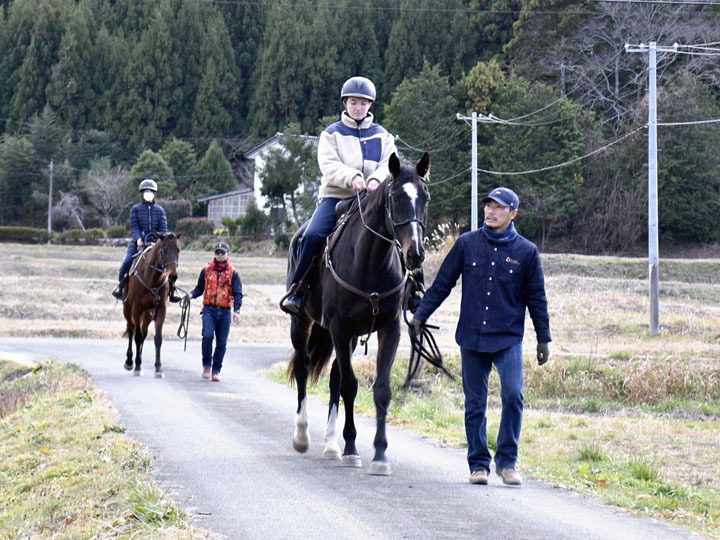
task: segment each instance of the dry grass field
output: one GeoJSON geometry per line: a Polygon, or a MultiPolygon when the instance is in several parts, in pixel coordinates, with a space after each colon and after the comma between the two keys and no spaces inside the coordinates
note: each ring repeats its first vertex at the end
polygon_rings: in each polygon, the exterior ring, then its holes
{"type": "MultiPolygon", "coordinates": [[[[521,471],[533,477],[586,493],[602,500],[677,523],[713,538],[720,538],[720,377],[720,260],[660,260],[660,336],[649,337],[648,266],[643,259],[552,254],[543,256],[553,339],[550,364],[538,369],[532,356],[536,341],[529,321],[526,334],[526,412],[521,444],[521,471]]],[[[124,248],[0,244],[0,336],[121,337],[124,327],[121,305],[110,296],[124,248]]],[[[289,344],[288,318],[276,305],[284,291],[285,260],[267,247],[250,255],[233,253],[230,260],[241,275],[245,294],[240,324],[231,329],[230,341],[289,344]]],[[[422,416],[419,430],[448,444],[463,445],[461,393],[440,377],[430,376],[418,401],[398,393],[391,421],[416,428],[418,414],[422,416]],[[399,409],[412,402],[416,408],[407,419],[399,409]],[[453,397],[438,398],[447,389],[453,397]]],[[[430,320],[441,327],[436,336],[443,354],[458,372],[454,332],[459,310],[458,287],[430,320]]],[[[188,250],[181,252],[179,286],[189,292],[211,253],[188,250]]],[[[164,332],[166,339],[175,339],[181,309],[171,305],[164,332]]],[[[493,380],[489,428],[496,431],[499,418],[497,380],[493,380]]],[[[200,339],[199,298],[192,303],[189,339],[200,339]]],[[[433,276],[443,256],[440,252],[428,255],[426,274],[433,276]]]]}

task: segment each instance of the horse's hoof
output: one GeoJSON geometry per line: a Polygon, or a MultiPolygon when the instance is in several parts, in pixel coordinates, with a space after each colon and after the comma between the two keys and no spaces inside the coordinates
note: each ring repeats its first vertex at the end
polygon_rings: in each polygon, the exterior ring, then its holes
{"type": "Polygon", "coordinates": [[[133,376],[140,377],[142,376],[142,371],[141,369],[137,369],[133,372],[133,376]]]}
{"type": "Polygon", "coordinates": [[[132,361],[128,362],[125,362],[123,367],[127,370],[129,371],[133,369],[133,365],[134,365],[132,361]]]}
{"type": "Polygon", "coordinates": [[[369,467],[368,473],[371,475],[386,476],[391,476],[392,472],[390,463],[386,461],[372,461],[369,467]]]}
{"type": "Polygon", "coordinates": [[[154,377],[157,379],[161,379],[164,378],[164,375],[162,371],[155,371],[154,377]]]}
{"type": "Polygon", "coordinates": [[[297,426],[294,433],[293,438],[293,447],[297,452],[304,453],[308,451],[310,444],[310,439],[309,432],[306,425],[304,426],[297,426]]]}
{"type": "Polygon", "coordinates": [[[359,468],[362,467],[362,464],[360,456],[356,454],[351,455],[342,455],[342,465],[345,467],[359,468]]]}
{"type": "Polygon", "coordinates": [[[341,459],[341,451],[337,443],[328,443],[325,448],[323,454],[325,458],[329,460],[337,460],[341,459]]]}

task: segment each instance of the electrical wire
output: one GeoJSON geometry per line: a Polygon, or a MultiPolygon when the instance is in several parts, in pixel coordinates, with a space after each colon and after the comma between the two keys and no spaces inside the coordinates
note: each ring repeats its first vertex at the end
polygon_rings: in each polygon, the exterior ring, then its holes
{"type": "Polygon", "coordinates": [[[646,124],[639,127],[602,147],[584,155],[565,162],[536,169],[523,171],[515,171],[511,172],[501,171],[495,171],[478,168],[477,171],[489,174],[501,176],[507,176],[524,175],[538,173],[566,166],[577,162],[592,156],[603,151],[629,137],[648,126],[646,124]]]}

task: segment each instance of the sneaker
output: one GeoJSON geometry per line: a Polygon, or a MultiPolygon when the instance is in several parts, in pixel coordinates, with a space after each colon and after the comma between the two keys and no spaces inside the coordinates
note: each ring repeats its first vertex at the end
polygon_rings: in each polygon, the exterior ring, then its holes
{"type": "Polygon", "coordinates": [[[221,381],[220,380],[219,372],[213,372],[212,375],[212,381],[217,382],[221,381]]]}
{"type": "Polygon", "coordinates": [[[211,378],[211,369],[209,368],[203,368],[202,374],[202,378],[207,380],[211,378]]]}
{"type": "Polygon", "coordinates": [[[483,469],[479,469],[472,472],[469,478],[469,482],[473,484],[488,485],[488,476],[487,472],[483,469]]]}
{"type": "Polygon", "coordinates": [[[496,468],[497,475],[501,477],[503,482],[505,485],[518,486],[522,485],[522,478],[516,471],[512,466],[507,468],[496,468]]]}

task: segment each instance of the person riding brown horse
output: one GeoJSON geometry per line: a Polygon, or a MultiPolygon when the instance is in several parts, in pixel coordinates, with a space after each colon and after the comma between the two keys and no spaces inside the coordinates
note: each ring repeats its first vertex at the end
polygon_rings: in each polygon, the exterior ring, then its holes
{"type": "Polygon", "coordinates": [[[128,370],[133,370],[133,352],[132,347],[134,339],[136,350],[134,364],[134,374],[138,376],[142,374],[141,370],[143,345],[147,335],[150,322],[155,320],[155,378],[163,378],[160,353],[162,342],[162,329],[166,314],[167,302],[171,286],[176,282],[180,249],[179,240],[183,233],[158,233],[159,241],[144,250],[134,264],[129,273],[126,294],[123,303],[123,313],[126,320],[126,335],[128,339],[128,347],[124,367],[128,370]]]}

